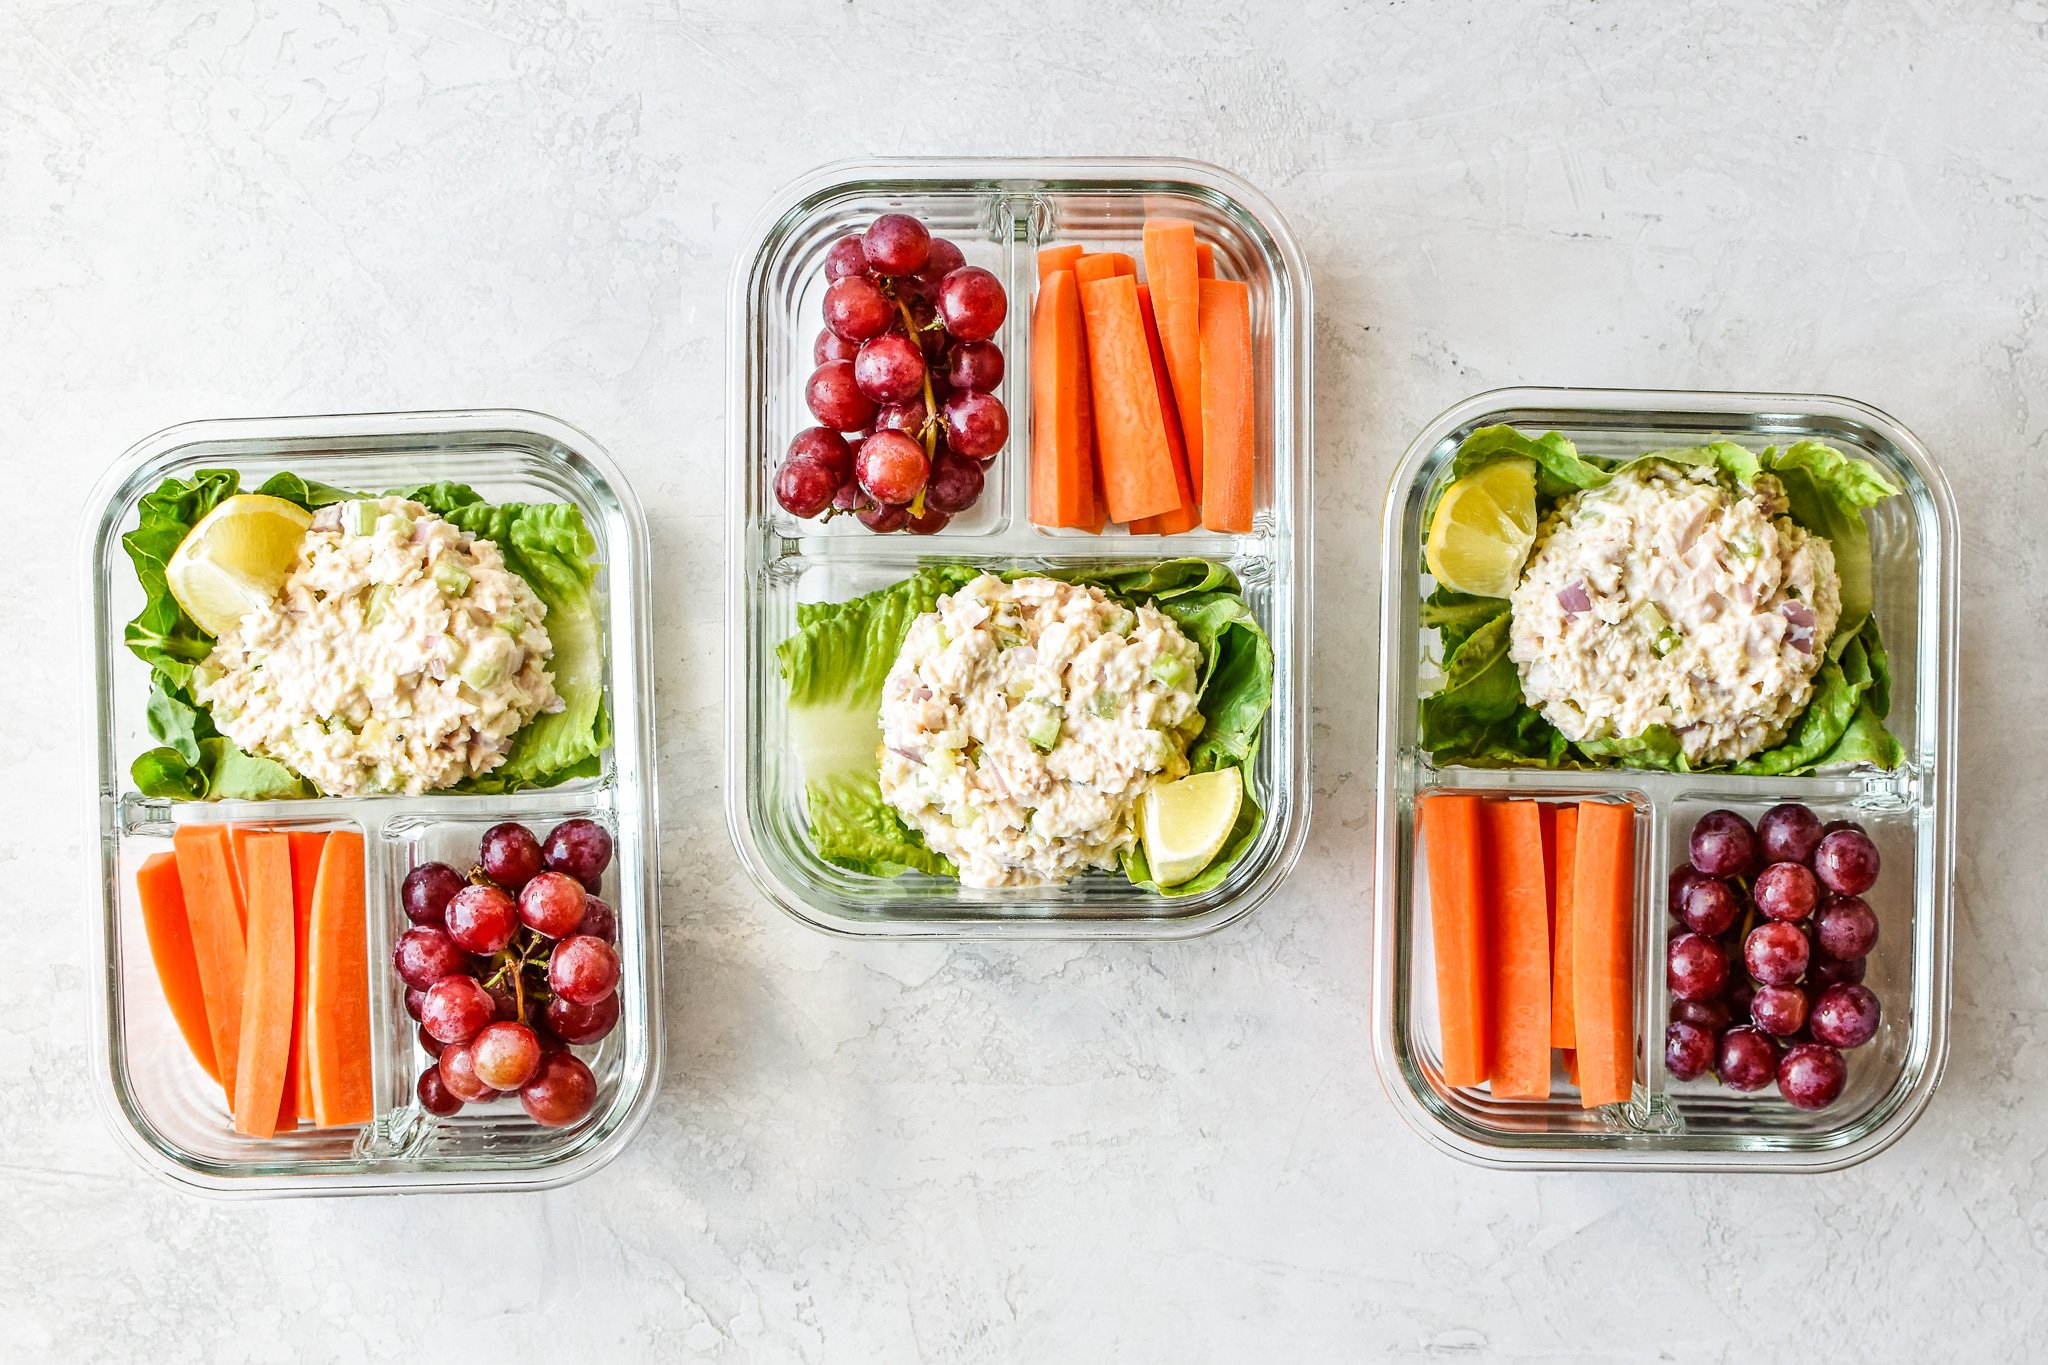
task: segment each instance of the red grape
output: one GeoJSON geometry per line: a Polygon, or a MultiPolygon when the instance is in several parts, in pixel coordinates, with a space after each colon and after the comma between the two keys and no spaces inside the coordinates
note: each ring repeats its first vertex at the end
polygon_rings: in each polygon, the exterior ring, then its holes
{"type": "Polygon", "coordinates": [[[1756,986],[1745,973],[1733,972],[1727,992],[1727,1002],[1733,1015],[1740,1017],[1748,1014],[1754,997],[1756,986]]]}
{"type": "Polygon", "coordinates": [[[1864,980],[1867,969],[1867,958],[1857,957],[1844,960],[1824,955],[1816,955],[1810,966],[1810,977],[1813,982],[1822,986],[1841,984],[1859,984],[1864,980]]]}
{"type": "Polygon", "coordinates": [[[1674,1021],[1666,1028],[1665,1057],[1668,1072],[1678,1080],[1687,1081],[1696,1079],[1711,1069],[1715,1056],[1715,1038],[1710,1030],[1688,1021],[1674,1021]]]}
{"type": "Polygon", "coordinates": [[[1841,831],[1850,831],[1858,833],[1867,833],[1862,825],[1852,820],[1844,819],[1839,819],[1828,822],[1822,826],[1822,837],[1841,831]]]}
{"type": "Polygon", "coordinates": [[[959,247],[950,240],[940,237],[934,237],[930,239],[926,264],[918,273],[919,278],[934,288],[948,274],[965,264],[965,257],[959,247]]]}
{"type": "Polygon", "coordinates": [[[875,416],[876,406],[860,389],[854,378],[854,365],[848,361],[834,361],[818,366],[806,384],[806,401],[810,410],[820,423],[834,431],[849,432],[866,429],[875,416]]]}
{"type": "Polygon", "coordinates": [[[500,951],[509,943],[519,924],[517,909],[512,897],[497,885],[472,885],[466,887],[451,900],[446,911],[447,935],[454,943],[472,954],[489,955],[500,951]]]}
{"type": "Polygon", "coordinates": [[[920,440],[931,418],[921,393],[903,404],[884,407],[878,414],[875,425],[877,430],[897,430],[920,440]]]}
{"type": "Polygon", "coordinates": [[[905,529],[912,535],[932,535],[944,530],[951,520],[950,514],[927,507],[926,512],[911,517],[905,529]]]}
{"type": "Polygon", "coordinates": [[[1814,933],[1818,948],[1830,958],[1844,960],[1864,958],[1874,947],[1879,935],[1878,920],[1868,904],[1859,896],[1829,896],[1814,918],[1814,933]]]}
{"type": "Polygon", "coordinates": [[[844,436],[829,428],[813,426],[800,431],[792,440],[785,457],[787,461],[806,459],[819,463],[832,473],[835,486],[852,476],[853,452],[844,436]]]}
{"type": "Polygon", "coordinates": [[[463,1102],[448,1089],[436,1064],[423,1070],[416,1081],[416,1093],[421,1108],[438,1117],[449,1117],[463,1109],[463,1102]]]}
{"type": "Polygon", "coordinates": [[[495,1018],[499,1020],[516,1020],[520,1018],[520,1002],[518,994],[511,985],[501,982],[496,984],[486,984],[485,989],[493,1001],[495,1018]]]}
{"type": "Polygon", "coordinates": [[[1796,1034],[1807,1022],[1809,1003],[1806,991],[1795,985],[1766,985],[1758,989],[1751,1005],[1751,1017],[1756,1026],[1765,1032],[1781,1038],[1796,1034]]]}
{"type": "Polygon", "coordinates": [[[1764,857],[1773,862],[1809,863],[1822,837],[1820,820],[1808,807],[1795,803],[1784,803],[1773,807],[1759,820],[1756,832],[1764,857]]]}
{"type": "Polygon", "coordinates": [[[1860,829],[1841,829],[1823,838],[1815,853],[1814,869],[1820,881],[1838,894],[1860,896],[1876,883],[1880,867],[1880,858],[1874,843],[1860,829]]]}
{"type": "Polygon", "coordinates": [[[426,991],[445,978],[465,974],[468,969],[467,957],[444,930],[415,925],[402,933],[393,948],[393,965],[400,978],[410,987],[426,991]]]}
{"type": "Polygon", "coordinates": [[[826,252],[823,274],[828,281],[835,281],[844,277],[864,275],[870,267],[862,243],[861,234],[856,233],[840,238],[826,252]]]}
{"type": "Polygon", "coordinates": [[[947,328],[957,340],[977,341],[989,339],[999,330],[1007,312],[1007,299],[1001,283],[993,273],[979,267],[964,266],[947,274],[940,283],[938,308],[947,328]]]}
{"type": "Polygon", "coordinates": [[[1846,1082],[1846,1064],[1837,1048],[1821,1043],[1801,1043],[1790,1048],[1776,1066],[1776,1077],[1781,1095],[1795,1107],[1808,1110],[1824,1109],[1840,1097],[1846,1082]]]}
{"type": "Polygon", "coordinates": [[[448,901],[464,886],[463,878],[452,868],[441,862],[429,862],[419,865],[408,872],[402,884],[401,898],[404,911],[411,923],[440,928],[448,901]]]}
{"type": "Polygon", "coordinates": [[[1688,862],[1673,869],[1668,878],[1668,907],[1674,916],[1683,918],[1683,904],[1685,893],[1701,876],[1688,862]]]}
{"type": "MultiPolygon", "coordinates": [[[[587,890],[600,881],[612,858],[613,842],[609,832],[600,822],[584,817],[576,817],[557,825],[549,834],[543,845],[544,861],[549,870],[561,871],[585,884],[587,890]]],[[[846,461],[849,472],[851,467],[850,450],[846,461]]]]}
{"type": "Polygon", "coordinates": [[[853,364],[855,379],[863,394],[881,405],[900,405],[921,397],[926,373],[925,361],[919,349],[901,335],[886,334],[863,343],[853,364]]]}
{"type": "Polygon", "coordinates": [[[1860,984],[1844,983],[1827,986],[1814,1001],[1810,1020],[1811,1032],[1818,1041],[1839,1048],[1848,1049],[1862,1046],[1875,1036],[1881,1017],[1880,1001],[1874,993],[1860,984]]]}
{"type": "Polygon", "coordinates": [[[405,991],[405,1007],[408,1014],[416,1022],[420,1020],[426,994],[425,989],[408,986],[405,991]]]}
{"type": "Polygon", "coordinates": [[[857,352],[859,343],[851,342],[838,336],[828,328],[820,330],[813,349],[813,365],[820,365],[837,360],[851,361],[857,352]]]}
{"type": "Polygon", "coordinates": [[[608,943],[616,943],[617,921],[615,912],[606,901],[593,895],[586,898],[584,918],[578,929],[579,933],[598,938],[608,943]]]}
{"type": "Polygon", "coordinates": [[[835,512],[857,512],[871,505],[871,501],[860,487],[856,479],[850,479],[843,483],[835,494],[832,505],[835,512]]]}
{"type": "Polygon", "coordinates": [[[605,998],[615,992],[620,976],[619,958],[611,945],[591,935],[574,935],[557,944],[549,960],[548,981],[556,995],[574,1004],[589,1005],[605,998]]]}
{"type": "Polygon", "coordinates": [[[964,342],[954,346],[947,354],[945,373],[949,384],[957,390],[992,392],[1001,382],[1004,371],[1003,353],[993,341],[964,342]]]}
{"type": "Polygon", "coordinates": [[[1779,1059],[1776,1045],[1767,1035],[1752,1027],[1737,1027],[1727,1031],[1721,1037],[1716,1070],[1722,1084],[1737,1091],[1754,1092],[1769,1084],[1776,1073],[1779,1059]]]}
{"type": "Polygon", "coordinates": [[[1796,982],[1807,968],[1810,956],[1810,945],[1804,933],[1792,924],[1769,920],[1752,930],[1744,944],[1744,959],[1751,976],[1761,985],[1783,985],[1796,982]]]}
{"type": "Polygon", "coordinates": [[[829,507],[839,482],[829,468],[812,459],[799,458],[786,461],[775,474],[774,495],[779,505],[793,516],[803,519],[818,517],[829,507]]]}
{"type": "Polygon", "coordinates": [[[432,1036],[422,1025],[416,1031],[418,1045],[432,1057],[438,1058],[445,1049],[445,1044],[432,1036]]]}
{"type": "Polygon", "coordinates": [[[544,1127],[563,1127],[576,1123],[590,1113],[596,1102],[596,1081],[588,1067],[570,1052],[550,1052],[545,1056],[537,1073],[519,1092],[520,1101],[528,1115],[544,1127]]]}
{"type": "Polygon", "coordinates": [[[925,486],[929,473],[929,461],[921,444],[901,431],[884,430],[876,432],[863,442],[856,456],[856,471],[863,489],[880,504],[901,506],[910,503],[925,486]]]}
{"type": "Polygon", "coordinates": [[[1720,996],[1726,987],[1729,973],[1729,959],[1721,945],[1705,935],[1687,933],[1671,941],[1667,953],[1667,981],[1671,994],[1681,1000],[1709,1000],[1720,996]]]}
{"type": "Polygon", "coordinates": [[[1673,1000],[1670,1011],[1670,1018],[1674,1021],[1682,1021],[1698,1025],[1716,1036],[1731,1025],[1733,1016],[1726,1002],[1718,999],[1705,1001],[1673,1000]]]}
{"type": "Polygon", "coordinates": [[[500,1020],[483,1028],[470,1043],[471,1065],[478,1080],[496,1090],[512,1090],[524,1085],[537,1071],[541,1058],[541,1048],[535,1032],[523,1023],[500,1020]]]}
{"type": "Polygon", "coordinates": [[[826,326],[842,339],[858,343],[883,334],[897,315],[894,306],[873,281],[863,276],[848,276],[832,282],[826,289],[823,302],[823,313],[826,326]]]}
{"type": "Polygon", "coordinates": [[[521,893],[518,903],[519,918],[529,927],[549,938],[561,939],[575,933],[582,920],[588,895],[581,883],[564,873],[544,871],[533,878],[521,893]]]}
{"type": "Polygon", "coordinates": [[[451,1096],[464,1103],[481,1103],[497,1098],[498,1092],[480,1079],[475,1072],[473,1054],[470,1047],[465,1044],[448,1047],[442,1054],[438,1062],[438,1071],[442,1085],[451,1096]]]}
{"type": "Polygon", "coordinates": [[[1694,932],[1711,936],[1723,933],[1733,927],[1740,913],[1739,903],[1732,887],[1720,879],[1703,877],[1687,868],[1691,875],[1682,894],[1679,911],[1680,918],[1694,932]]]}
{"type": "Polygon", "coordinates": [[[1747,822],[1737,813],[1725,809],[1708,812],[1695,824],[1690,841],[1691,864],[1703,875],[1718,877],[1729,877],[1746,874],[1755,863],[1755,836],[1747,822]]]}
{"type": "Polygon", "coordinates": [[[984,490],[985,478],[982,466],[974,460],[945,450],[932,463],[926,491],[926,505],[930,509],[951,515],[966,510],[978,500],[984,490]]]}
{"type": "Polygon", "coordinates": [[[872,505],[858,512],[858,518],[862,524],[872,531],[885,534],[900,530],[909,524],[910,516],[907,508],[899,505],[872,505]]]}
{"type": "Polygon", "coordinates": [[[430,987],[422,1007],[422,1026],[443,1043],[464,1043],[496,1017],[496,1005],[489,993],[475,979],[465,976],[450,976],[430,987]]]}
{"type": "Polygon", "coordinates": [[[928,261],[931,237],[923,222],[907,214],[892,213],[880,216],[871,223],[862,238],[862,244],[869,267],[878,274],[889,276],[911,275],[924,268],[928,261]]]}
{"type": "Polygon", "coordinates": [[[952,394],[943,407],[949,445],[959,454],[978,459],[986,459],[998,453],[1007,441],[1009,430],[1007,414],[1000,400],[987,393],[964,391],[952,394]]]}
{"type": "Polygon", "coordinates": [[[619,1021],[621,1007],[618,995],[614,993],[590,1005],[580,1005],[560,996],[549,1001],[545,1013],[545,1020],[550,1030],[565,1043],[583,1045],[596,1043],[609,1034],[619,1021]]]}
{"type": "Polygon", "coordinates": [[[486,876],[514,895],[533,876],[543,868],[541,845],[529,829],[515,822],[503,822],[488,829],[481,840],[479,861],[486,876]]]}
{"type": "Polygon", "coordinates": [[[1770,919],[1789,922],[1803,921],[1811,914],[1820,897],[1820,888],[1812,872],[1801,863],[1778,862],[1764,868],[1752,884],[1752,897],[1758,910],[1770,919]]]}

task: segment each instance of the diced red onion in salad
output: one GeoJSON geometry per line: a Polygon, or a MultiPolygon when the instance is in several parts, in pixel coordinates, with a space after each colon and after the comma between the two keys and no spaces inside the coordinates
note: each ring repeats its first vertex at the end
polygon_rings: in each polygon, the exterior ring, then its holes
{"type": "Polygon", "coordinates": [[[1558,592],[1557,600],[1569,617],[1590,610],[1592,604],[1584,582],[1574,581],[1558,592]]]}

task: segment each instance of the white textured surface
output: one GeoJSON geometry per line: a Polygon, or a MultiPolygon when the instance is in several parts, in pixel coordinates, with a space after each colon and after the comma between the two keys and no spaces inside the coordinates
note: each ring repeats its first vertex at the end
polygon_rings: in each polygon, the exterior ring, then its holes
{"type": "Polygon", "coordinates": [[[2048,7],[2040,3],[1276,4],[1198,17],[1183,4],[968,6],[589,0],[8,2],[0,10],[0,467],[13,497],[0,602],[0,876],[11,943],[0,1036],[0,1360],[387,1358],[420,1341],[474,1354],[727,1361],[1340,1360],[1394,1357],[1735,1360],[1841,1343],[1839,1359],[2016,1359],[2048,1338],[2048,970],[2041,929],[2048,413],[2041,410],[2048,247],[2048,7]],[[726,273],[746,219],[778,184],[828,158],[921,152],[1190,154],[1244,172],[1287,212],[1316,271],[1320,392],[1316,829],[1299,873],[1252,922],[1215,940],[1160,948],[841,946],[783,922],[743,882],[719,815],[720,669],[718,478],[726,273]],[[1509,382],[1830,390],[1871,400],[1912,426],[1947,465],[1965,520],[1963,801],[1953,1063],[1929,1115],[1894,1151],[1850,1172],[1804,1179],[1493,1175],[1439,1157],[1399,1124],[1371,1072],[1366,1039],[1371,582],[1383,481],[1412,431],[1455,398],[1509,382]],[[621,459],[651,512],[659,571],[669,1069],[655,1116],[622,1160],[585,1183],[544,1195],[212,1205],[156,1183],[115,1147],[88,1095],[76,646],[75,517],[99,469],[138,436],[195,416],[488,405],[535,406],[587,427],[621,459]]]}

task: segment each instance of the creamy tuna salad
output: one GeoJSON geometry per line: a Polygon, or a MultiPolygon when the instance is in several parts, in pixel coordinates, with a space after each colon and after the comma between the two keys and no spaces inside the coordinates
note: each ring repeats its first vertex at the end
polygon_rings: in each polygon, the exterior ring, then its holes
{"type": "Polygon", "coordinates": [[[1642,735],[1656,725],[1669,728],[1694,766],[1739,761],[1780,742],[1807,706],[1843,606],[1835,556],[1827,540],[1792,521],[1779,479],[1761,473],[1747,486],[1732,487],[1711,468],[1651,461],[1626,467],[1603,484],[1561,499],[1544,522],[1519,584],[1510,596],[1509,655],[1519,671],[1524,699],[1572,742],[1642,735]]]}
{"type": "Polygon", "coordinates": [[[334,503],[317,512],[281,594],[222,636],[193,677],[193,691],[222,733],[248,753],[276,759],[329,795],[414,794],[445,788],[504,763],[516,732],[538,715],[564,709],[547,669],[554,648],[542,623],[547,610],[526,581],[508,569],[497,545],[472,536],[416,502],[388,497],[334,503]]]}
{"type": "Polygon", "coordinates": [[[1148,787],[1187,774],[1186,748],[1203,724],[1197,705],[1202,653],[1170,617],[1149,605],[1126,606],[1097,588],[1032,576],[1009,582],[982,574],[914,620],[882,688],[880,782],[883,798],[936,851],[954,862],[966,887],[1056,885],[1092,868],[1111,869],[1136,840],[1134,813],[1148,787]]]}

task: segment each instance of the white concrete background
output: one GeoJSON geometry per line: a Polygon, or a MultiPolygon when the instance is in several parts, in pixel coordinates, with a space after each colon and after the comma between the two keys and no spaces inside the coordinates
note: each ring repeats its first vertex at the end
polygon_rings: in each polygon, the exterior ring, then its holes
{"type": "Polygon", "coordinates": [[[10,931],[0,1034],[0,1359],[385,1360],[423,1344],[457,1356],[732,1361],[1308,1361],[1395,1358],[2016,1360],[2048,1339],[2048,993],[2038,821],[2044,786],[2044,279],[2048,279],[2048,5],[2025,3],[1408,3],[1189,5],[686,4],[675,0],[165,0],[152,4],[11,0],[0,6],[0,468],[11,496],[0,598],[0,919],[10,931]],[[1209,158],[1260,183],[1287,213],[1315,269],[1319,387],[1316,826],[1300,871],[1252,923],[1176,947],[845,947],[784,922],[743,881],[720,816],[720,513],[724,288],[743,224],[774,188],[818,162],[867,153],[1143,153],[1209,158]],[[1828,390],[1869,399],[1912,426],[1947,466],[1964,518],[1964,746],[1953,1063],[1929,1114],[1894,1150],[1855,1171],[1805,1178],[1489,1174],[1436,1155],[1394,1117],[1367,1058],[1369,669],[1379,499],[1409,434],[1455,398],[1514,382],[1828,390]],[[78,696],[75,523],[90,482],[134,438],[194,417],[500,404],[538,407],[585,426],[621,458],[651,514],[659,572],[668,1068],[658,1110],[630,1151],[596,1178],[553,1194],[222,1205],[187,1198],[140,1172],[107,1133],[89,1095],[78,696]]]}

